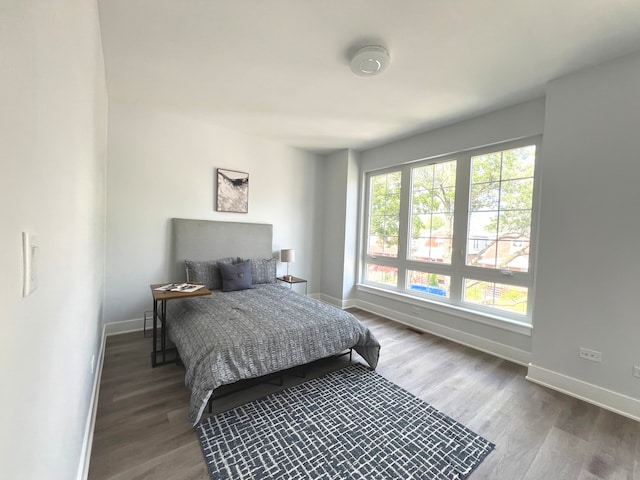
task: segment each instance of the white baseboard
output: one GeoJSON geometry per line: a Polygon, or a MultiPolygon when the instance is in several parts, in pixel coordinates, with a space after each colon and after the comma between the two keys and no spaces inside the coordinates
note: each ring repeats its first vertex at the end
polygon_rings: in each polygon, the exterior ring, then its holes
{"type": "Polygon", "coordinates": [[[356,300],[354,306],[363,310],[376,314],[418,330],[423,331],[490,354],[524,366],[528,366],[530,359],[530,352],[522,350],[478,336],[471,334],[420,318],[399,312],[368,302],[360,300],[356,300]]]}
{"type": "Polygon", "coordinates": [[[355,299],[347,299],[342,302],[342,308],[345,309],[349,308],[353,308],[357,307],[357,303],[355,299]]]}
{"type": "Polygon", "coordinates": [[[102,336],[97,359],[91,398],[85,429],[78,470],[77,480],[87,480],[88,478],[95,424],[98,406],[101,377],[103,368],[106,343],[106,325],[103,329],[102,336]]]}
{"type": "Polygon", "coordinates": [[[324,294],[320,294],[318,299],[324,302],[342,309],[350,308],[355,306],[355,300],[351,299],[343,300],[324,294]]]}
{"type": "MultiPolygon", "coordinates": [[[[106,336],[131,332],[135,331],[139,331],[143,330],[144,324],[144,318],[136,318],[138,319],[124,320],[126,321],[114,322],[105,324],[105,330],[106,336]]],[[[148,317],[146,329],[153,329],[153,319],[148,317]]]]}
{"type": "Polygon", "coordinates": [[[532,382],[552,389],[632,419],[640,422],[640,400],[573,378],[557,372],[553,371],[531,364],[529,364],[527,379],[532,382]]]}

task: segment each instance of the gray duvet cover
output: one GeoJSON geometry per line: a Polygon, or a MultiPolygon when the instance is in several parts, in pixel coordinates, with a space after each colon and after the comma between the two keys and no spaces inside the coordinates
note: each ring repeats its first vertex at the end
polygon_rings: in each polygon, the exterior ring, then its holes
{"type": "Polygon", "coordinates": [[[168,302],[168,336],[177,347],[186,369],[185,383],[191,390],[189,420],[195,425],[199,420],[213,390],[223,385],[276,372],[337,354],[353,347],[374,369],[377,365],[380,345],[366,326],[349,313],[276,284],[261,284],[252,289],[233,292],[214,291],[212,295],[168,302]]]}

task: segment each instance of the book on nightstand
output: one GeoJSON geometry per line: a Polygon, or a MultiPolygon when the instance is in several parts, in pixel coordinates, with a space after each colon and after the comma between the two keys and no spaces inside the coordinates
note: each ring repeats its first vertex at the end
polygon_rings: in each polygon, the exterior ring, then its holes
{"type": "Polygon", "coordinates": [[[189,293],[194,292],[204,287],[204,285],[200,285],[187,283],[176,284],[172,283],[154,289],[158,291],[163,291],[180,292],[189,293]]]}

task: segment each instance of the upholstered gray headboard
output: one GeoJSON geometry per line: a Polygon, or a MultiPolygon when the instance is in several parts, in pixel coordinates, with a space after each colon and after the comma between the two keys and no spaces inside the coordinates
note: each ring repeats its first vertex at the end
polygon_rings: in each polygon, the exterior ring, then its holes
{"type": "Polygon", "coordinates": [[[259,224],[182,219],[174,218],[172,222],[172,239],[170,261],[170,272],[174,281],[181,281],[186,279],[185,260],[204,261],[221,259],[227,257],[260,258],[271,258],[273,254],[272,246],[273,226],[269,224],[259,224]]]}

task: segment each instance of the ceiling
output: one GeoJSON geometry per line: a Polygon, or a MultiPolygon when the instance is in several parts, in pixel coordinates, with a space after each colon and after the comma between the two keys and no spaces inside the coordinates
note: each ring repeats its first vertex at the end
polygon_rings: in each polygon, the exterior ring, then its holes
{"type": "Polygon", "coordinates": [[[110,99],[183,112],[219,126],[321,153],[344,148],[360,150],[543,95],[546,82],[569,72],[640,49],[640,0],[167,0],[98,0],[108,87],[110,99]],[[351,72],[348,59],[354,48],[369,44],[386,46],[393,60],[387,70],[375,77],[358,77],[351,72]]]}

